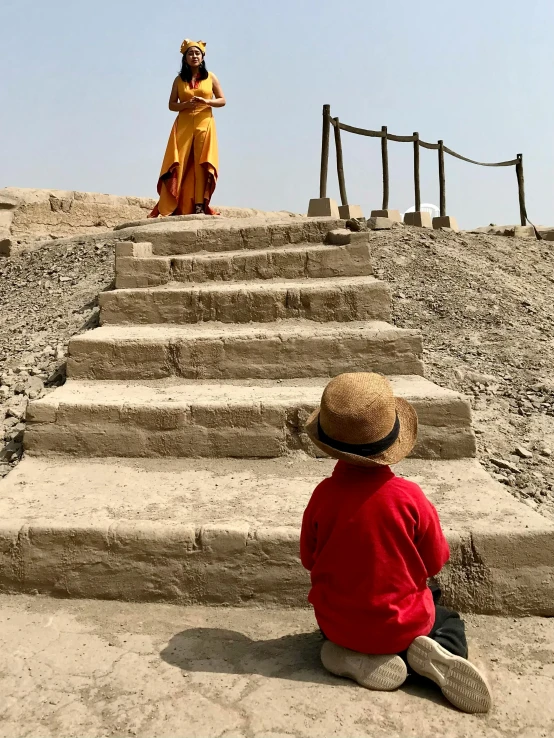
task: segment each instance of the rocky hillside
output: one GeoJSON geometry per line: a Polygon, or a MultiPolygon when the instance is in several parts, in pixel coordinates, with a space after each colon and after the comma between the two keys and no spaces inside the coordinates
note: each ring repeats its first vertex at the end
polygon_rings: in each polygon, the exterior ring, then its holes
{"type": "Polygon", "coordinates": [[[55,246],[0,260],[0,440],[4,440],[0,452],[0,477],[5,475],[21,456],[25,410],[29,398],[39,397],[65,380],[64,368],[67,345],[70,336],[97,325],[97,293],[110,287],[113,277],[113,246],[109,243],[97,244],[76,242],[55,246]]]}
{"type": "Polygon", "coordinates": [[[554,320],[552,301],[554,293],[554,262],[551,242],[464,233],[438,232],[400,227],[396,230],[372,233],[373,252],[378,276],[388,281],[393,289],[394,321],[400,326],[420,329],[424,337],[425,361],[429,378],[445,386],[462,391],[471,397],[480,458],[485,467],[519,499],[548,516],[554,517],[554,320]]]}
{"type": "MultiPolygon", "coordinates": [[[[549,242],[478,234],[427,231],[399,225],[388,231],[372,231],[371,242],[378,276],[390,282],[394,297],[394,320],[400,326],[420,329],[424,335],[427,376],[440,384],[461,390],[472,398],[481,461],[518,499],[554,519],[554,312],[551,307],[554,284],[554,265],[549,242]]],[[[69,337],[97,324],[96,293],[109,288],[113,277],[113,244],[74,239],[71,243],[52,245],[0,261],[0,438],[5,440],[0,456],[0,475],[5,475],[20,457],[26,403],[64,380],[64,358],[69,337]]]]}

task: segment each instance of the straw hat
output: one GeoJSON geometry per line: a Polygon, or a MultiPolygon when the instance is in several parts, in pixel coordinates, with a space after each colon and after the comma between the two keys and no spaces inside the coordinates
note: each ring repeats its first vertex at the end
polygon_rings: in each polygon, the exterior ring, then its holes
{"type": "Polygon", "coordinates": [[[306,424],[306,432],[315,445],[332,457],[360,466],[383,466],[396,463],[409,454],[416,442],[418,421],[414,408],[404,399],[394,397],[390,382],[383,376],[373,373],[346,373],[333,378],[324,389],[320,408],[313,412],[306,424]]]}

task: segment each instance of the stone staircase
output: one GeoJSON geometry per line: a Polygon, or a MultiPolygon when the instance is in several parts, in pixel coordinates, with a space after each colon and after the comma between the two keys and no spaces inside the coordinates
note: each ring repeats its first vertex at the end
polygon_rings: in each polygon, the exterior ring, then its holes
{"type": "Polygon", "coordinates": [[[418,444],[399,470],[424,484],[450,532],[452,560],[441,579],[449,598],[462,608],[488,612],[543,612],[552,607],[554,527],[507,494],[477,464],[468,400],[423,378],[419,334],[390,325],[389,287],[372,276],[370,234],[345,231],[343,222],[323,218],[277,222],[244,219],[238,226],[225,219],[208,219],[200,216],[117,229],[115,290],[100,294],[101,327],[71,339],[67,383],[27,409],[26,458],[0,489],[0,513],[13,518],[0,541],[0,587],[122,599],[172,599],[182,602],[304,604],[308,580],[298,561],[298,533],[302,511],[314,486],[333,467],[307,439],[303,426],[329,378],[344,371],[376,371],[389,375],[396,393],[414,403],[420,422],[418,444]],[[514,524],[524,526],[522,535],[514,535],[514,524]],[[533,598],[528,597],[529,582],[535,587],[533,598]]]}

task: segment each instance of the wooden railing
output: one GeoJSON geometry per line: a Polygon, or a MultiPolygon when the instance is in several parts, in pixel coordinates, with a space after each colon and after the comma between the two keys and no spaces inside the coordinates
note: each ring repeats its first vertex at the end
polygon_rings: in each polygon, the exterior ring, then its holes
{"type": "Polygon", "coordinates": [[[382,209],[386,210],[389,206],[389,186],[388,141],[407,143],[413,142],[415,210],[419,211],[421,207],[420,180],[420,147],[438,151],[438,167],[440,198],[440,216],[446,216],[446,190],[444,157],[445,153],[466,162],[485,167],[501,167],[514,166],[517,178],[520,216],[521,226],[528,222],[525,200],[523,161],[523,154],[517,154],[516,158],[508,161],[489,163],[479,162],[463,156],[444,145],[442,140],[432,144],[421,140],[417,131],[410,136],[401,136],[389,133],[385,125],[378,131],[354,127],[340,122],[339,117],[331,117],[330,105],[324,105],[320,178],[320,198],[327,198],[327,186],[330,138],[330,128],[334,128],[337,170],[341,204],[344,206],[348,205],[345,180],[341,135],[341,131],[381,139],[382,171],[383,186],[382,209]]]}

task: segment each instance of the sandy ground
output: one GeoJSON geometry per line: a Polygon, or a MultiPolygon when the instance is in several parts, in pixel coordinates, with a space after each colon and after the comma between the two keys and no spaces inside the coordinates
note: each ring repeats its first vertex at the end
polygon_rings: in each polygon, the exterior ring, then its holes
{"type": "Polygon", "coordinates": [[[377,738],[431,737],[458,738],[542,738],[554,734],[554,621],[534,618],[518,620],[478,616],[467,617],[471,659],[488,673],[494,691],[495,707],[488,716],[467,716],[450,707],[434,685],[412,677],[399,691],[391,693],[370,692],[325,672],[319,664],[320,635],[309,610],[278,610],[183,608],[169,605],[82,601],[65,601],[18,596],[0,597],[0,694],[0,737],[11,738],[134,736],[149,738],[267,738],[337,736],[377,738]]]}

